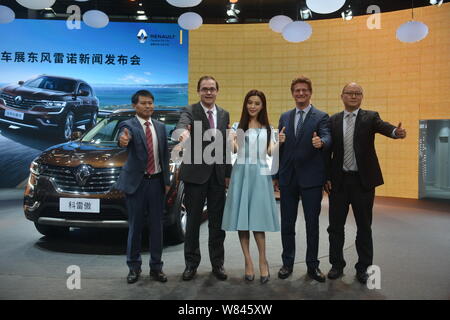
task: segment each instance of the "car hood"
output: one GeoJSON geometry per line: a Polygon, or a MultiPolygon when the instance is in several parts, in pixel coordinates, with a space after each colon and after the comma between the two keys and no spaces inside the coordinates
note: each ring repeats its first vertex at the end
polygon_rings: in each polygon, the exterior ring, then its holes
{"type": "Polygon", "coordinates": [[[47,89],[33,88],[24,86],[16,85],[10,85],[2,89],[3,92],[17,96],[21,96],[24,98],[36,100],[48,100],[46,99],[53,100],[62,99],[62,98],[70,95],[70,94],[58,91],[49,90],[47,89]]]}
{"type": "Polygon", "coordinates": [[[84,143],[76,141],[62,144],[51,147],[43,152],[39,157],[39,162],[43,164],[59,166],[76,167],[82,164],[87,164],[97,168],[105,168],[122,167],[125,163],[127,159],[127,150],[114,145],[104,145],[84,143]]]}

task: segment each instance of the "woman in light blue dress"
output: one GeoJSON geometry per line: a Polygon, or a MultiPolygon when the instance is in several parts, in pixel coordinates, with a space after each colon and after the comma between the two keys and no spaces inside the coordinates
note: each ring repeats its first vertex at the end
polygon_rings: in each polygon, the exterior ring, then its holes
{"type": "Polygon", "coordinates": [[[266,258],[265,239],[265,231],[280,231],[278,213],[275,201],[271,172],[267,157],[277,152],[278,148],[274,131],[270,126],[267,113],[265,93],[257,90],[250,90],[244,100],[241,118],[238,125],[234,124],[229,136],[231,140],[233,152],[238,154],[232,172],[222,222],[222,229],[226,231],[238,231],[240,241],[245,260],[245,270],[244,279],[251,282],[254,278],[254,269],[249,249],[250,231],[252,231],[258,248],[260,276],[261,283],[266,283],[270,278],[268,262],[266,258]]]}

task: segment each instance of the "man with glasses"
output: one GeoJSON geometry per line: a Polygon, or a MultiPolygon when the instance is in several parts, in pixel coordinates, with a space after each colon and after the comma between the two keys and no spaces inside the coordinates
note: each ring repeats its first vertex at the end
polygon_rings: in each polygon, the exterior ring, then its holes
{"type": "Polygon", "coordinates": [[[355,266],[357,279],[361,284],[366,284],[368,279],[367,268],[372,265],[373,253],[372,232],[371,228],[372,220],[372,211],[375,193],[375,187],[384,184],[374,145],[375,134],[380,133],[390,138],[397,139],[402,139],[406,137],[406,130],[401,127],[401,123],[396,127],[387,122],[381,120],[378,112],[360,109],[363,96],[363,90],[361,86],[353,82],[344,86],[341,95],[345,110],[330,117],[329,124],[333,141],[330,153],[328,170],[329,180],[325,185],[325,190],[329,195],[329,225],[328,229],[330,246],[330,261],[332,267],[328,274],[328,279],[337,279],[343,275],[343,270],[346,264],[343,256],[344,236],[344,228],[349,208],[351,204],[357,226],[356,247],[359,259],[355,266]]]}
{"type": "MultiPolygon", "coordinates": [[[[184,183],[185,197],[184,201],[187,212],[187,218],[184,250],[186,267],[181,278],[186,281],[192,280],[196,274],[197,268],[200,263],[201,257],[199,243],[199,232],[205,200],[207,201],[209,237],[208,245],[213,274],[220,280],[227,280],[227,275],[224,269],[224,246],[225,232],[221,228],[222,219],[225,201],[225,188],[228,184],[231,171],[231,164],[226,164],[226,131],[229,125],[229,113],[215,104],[219,88],[218,82],[212,76],[204,76],[199,79],[197,86],[197,91],[200,98],[199,102],[185,108],[177,125],[177,129],[184,129],[179,140],[185,143],[190,139],[190,157],[185,156],[180,168],[180,178],[184,183]],[[205,161],[203,152],[218,138],[222,136],[223,146],[223,158],[217,160],[213,155],[213,163],[205,161]],[[211,138],[211,142],[203,141],[204,133],[210,129],[215,129],[215,133],[211,138]],[[197,151],[203,154],[193,154],[197,151]],[[200,133],[200,137],[195,136],[200,133]]],[[[216,143],[220,143],[219,139],[216,143]]]]}
{"type": "Polygon", "coordinates": [[[331,146],[331,138],[327,124],[329,118],[328,114],[317,109],[310,102],[312,94],[312,84],[310,78],[300,77],[291,82],[291,93],[295,103],[295,107],[281,115],[278,128],[280,132],[279,138],[280,144],[280,170],[274,181],[275,189],[279,184],[280,194],[282,253],[283,265],[277,274],[280,279],[285,279],[289,277],[293,270],[296,249],[295,230],[300,197],[302,202],[306,227],[306,235],[307,243],[306,258],[307,272],[310,278],[320,282],[325,282],[325,277],[319,268],[318,252],[319,240],[319,216],[321,209],[323,186],[326,180],[326,170],[324,150],[331,146]]]}

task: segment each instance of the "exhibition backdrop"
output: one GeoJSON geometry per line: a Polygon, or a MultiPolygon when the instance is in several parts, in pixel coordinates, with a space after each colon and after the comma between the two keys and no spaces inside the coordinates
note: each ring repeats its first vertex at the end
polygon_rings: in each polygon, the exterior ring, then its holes
{"type": "MultiPolygon", "coordinates": [[[[66,26],[66,21],[30,20],[15,19],[11,24],[0,24],[0,88],[10,84],[17,84],[19,80],[25,81],[42,74],[75,78],[83,80],[93,87],[100,104],[100,110],[111,110],[131,106],[131,95],[139,89],[147,89],[154,93],[156,106],[185,106],[188,102],[188,57],[189,35],[176,24],[131,23],[119,22],[110,22],[105,28],[99,29],[90,28],[82,22],[81,29],[69,30],[66,26]]],[[[49,146],[58,143],[41,132],[2,127],[2,134],[0,138],[0,187],[15,187],[22,184],[28,175],[28,168],[32,159],[49,146]]]]}
{"type": "Polygon", "coordinates": [[[312,25],[313,33],[307,41],[295,44],[286,42],[280,34],[271,31],[267,24],[241,25],[205,25],[190,33],[189,66],[189,102],[197,101],[196,86],[197,79],[205,73],[213,74],[221,84],[217,103],[231,111],[232,121],[239,121],[244,94],[252,88],[263,90],[267,97],[271,123],[277,125],[280,114],[294,106],[290,91],[290,81],[302,73],[311,78],[314,86],[312,100],[315,106],[331,115],[343,109],[340,94],[343,86],[350,81],[356,81],[363,86],[365,95],[362,108],[379,111],[382,118],[396,125],[401,121],[408,132],[408,138],[397,142],[379,135],[376,139],[376,147],[386,184],[378,188],[376,194],[382,196],[418,198],[419,135],[419,119],[450,119],[450,3],[445,3],[441,7],[429,6],[414,9],[414,19],[429,25],[429,35],[418,43],[403,43],[396,39],[396,30],[402,24],[411,20],[411,10],[381,13],[381,29],[368,30],[367,24],[368,16],[358,16],[349,21],[334,19],[307,21],[312,25]]]}

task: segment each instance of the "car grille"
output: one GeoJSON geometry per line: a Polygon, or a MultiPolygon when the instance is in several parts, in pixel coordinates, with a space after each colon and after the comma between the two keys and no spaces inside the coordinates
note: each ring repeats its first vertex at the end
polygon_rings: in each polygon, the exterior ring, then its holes
{"type": "Polygon", "coordinates": [[[0,94],[0,98],[4,99],[6,103],[7,106],[12,107],[19,109],[27,110],[35,106],[44,106],[47,104],[44,102],[39,100],[35,100],[22,98],[22,100],[20,103],[16,103],[14,99],[17,97],[3,92],[1,93],[0,94]]]}
{"type": "Polygon", "coordinates": [[[78,183],[75,174],[78,167],[68,167],[48,166],[43,166],[41,175],[51,178],[52,183],[54,184],[58,192],[77,193],[108,193],[119,177],[121,168],[93,168],[90,176],[83,187],[78,183]]]}

